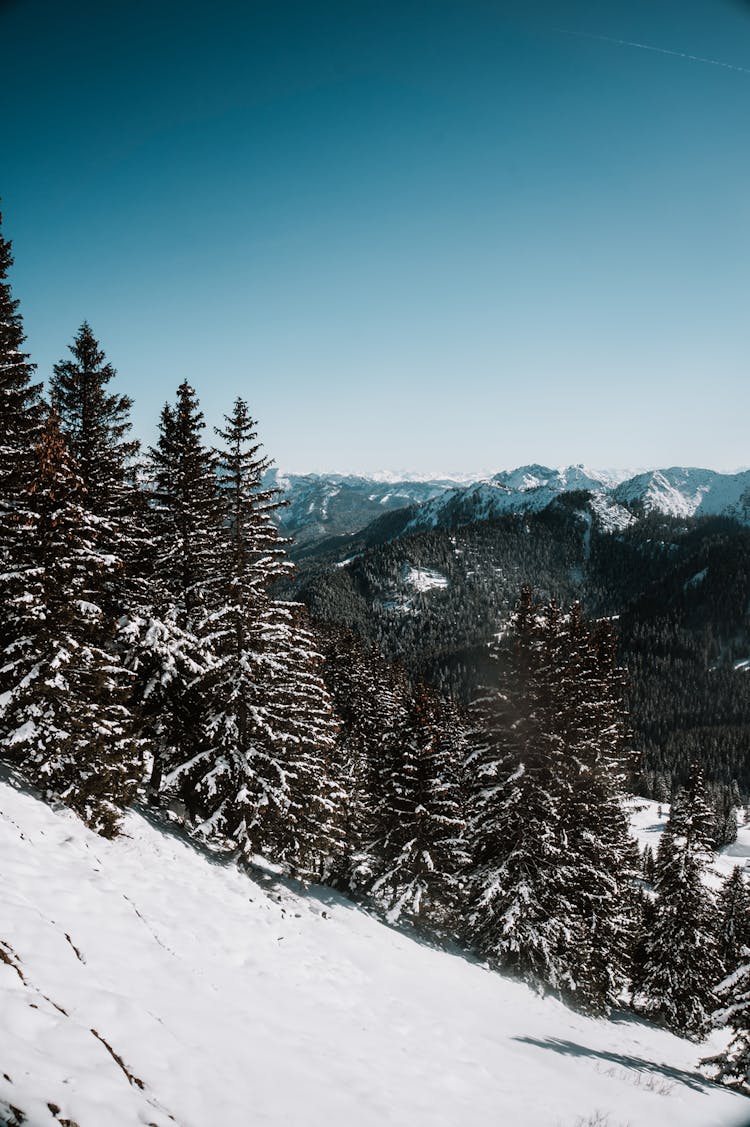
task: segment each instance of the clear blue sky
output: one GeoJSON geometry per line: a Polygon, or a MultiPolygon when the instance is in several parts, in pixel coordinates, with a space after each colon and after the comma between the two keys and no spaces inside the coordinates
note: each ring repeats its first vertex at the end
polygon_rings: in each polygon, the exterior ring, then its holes
{"type": "Polygon", "coordinates": [[[750,7],[739,0],[326,0],[193,3],[189,0],[0,0],[3,53],[0,194],[16,257],[14,279],[33,356],[45,377],[84,318],[89,320],[135,401],[136,429],[149,440],[159,408],[183,377],[195,384],[211,422],[241,393],[249,400],[268,451],[285,470],[495,470],[533,461],[611,466],[694,464],[732,469],[750,463],[750,7]],[[631,41],[731,64],[740,70],[591,37],[631,41]]]}

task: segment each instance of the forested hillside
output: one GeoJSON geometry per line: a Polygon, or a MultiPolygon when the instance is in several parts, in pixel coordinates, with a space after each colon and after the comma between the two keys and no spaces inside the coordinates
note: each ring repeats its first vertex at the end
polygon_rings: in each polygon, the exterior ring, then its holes
{"type": "Polygon", "coordinates": [[[735,779],[746,793],[750,780],[750,528],[725,517],[680,518],[634,509],[634,520],[622,529],[603,524],[589,493],[567,493],[538,512],[515,513],[410,534],[414,509],[392,514],[345,541],[326,541],[300,559],[294,590],[320,618],[350,625],[412,670],[466,701],[484,677],[487,642],[503,629],[522,582],[531,581],[540,595],[566,604],[578,598],[592,617],[618,616],[620,658],[627,671],[639,788],[652,796],[685,780],[691,759],[699,758],[711,780],[728,785],[735,779]]]}

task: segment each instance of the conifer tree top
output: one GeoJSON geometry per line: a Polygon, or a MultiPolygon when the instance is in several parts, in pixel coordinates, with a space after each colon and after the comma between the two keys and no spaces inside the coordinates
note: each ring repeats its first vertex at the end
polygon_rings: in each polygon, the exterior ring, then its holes
{"type": "Polygon", "coordinates": [[[51,398],[60,416],[61,428],[77,461],[82,478],[89,492],[92,507],[95,512],[109,513],[117,506],[127,478],[130,465],[138,450],[140,443],[128,437],[132,425],[129,417],[132,401],[128,395],[108,391],[108,386],[117,374],[105,354],[88,323],[84,320],[69,347],[71,357],[54,365],[50,388],[51,398]]]}

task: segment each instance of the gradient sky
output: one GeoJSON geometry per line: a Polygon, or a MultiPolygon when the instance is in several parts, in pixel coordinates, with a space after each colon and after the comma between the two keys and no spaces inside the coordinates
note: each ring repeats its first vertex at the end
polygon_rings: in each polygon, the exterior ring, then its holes
{"type": "Polygon", "coordinates": [[[159,407],[184,377],[194,384],[212,423],[239,393],[248,398],[268,453],[286,470],[492,471],[534,461],[607,467],[688,464],[731,469],[750,463],[750,7],[737,0],[326,0],[198,3],[157,0],[0,0],[0,39],[3,43],[1,181],[5,234],[15,242],[14,292],[21,300],[30,350],[45,377],[85,317],[118,370],[120,387],[133,395],[138,436],[151,440],[159,407]],[[624,40],[731,64],[736,69],[609,41],[624,40]]]}

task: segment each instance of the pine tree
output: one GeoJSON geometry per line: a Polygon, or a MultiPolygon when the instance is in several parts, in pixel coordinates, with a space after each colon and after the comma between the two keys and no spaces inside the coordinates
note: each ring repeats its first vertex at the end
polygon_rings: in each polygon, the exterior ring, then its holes
{"type": "Polygon", "coordinates": [[[156,446],[150,449],[147,471],[151,537],[157,562],[159,592],[174,610],[178,627],[198,637],[205,633],[216,552],[216,536],[224,521],[217,476],[218,468],[215,453],[201,440],[205,422],[194,390],[186,381],[178,387],[176,406],[165,405],[161,415],[156,446]]]}
{"type": "Polygon", "coordinates": [[[713,811],[706,799],[702,771],[694,764],[687,789],[678,792],[657,852],[655,889],[657,896],[652,930],[645,943],[645,955],[638,1002],[643,1011],[675,1032],[700,1041],[708,1032],[713,1004],[713,987],[722,973],[715,940],[716,923],[714,899],[702,880],[712,858],[713,811]]]}
{"type": "Polygon", "coordinates": [[[272,519],[280,503],[277,492],[263,488],[263,476],[270,463],[261,455],[254,422],[243,400],[237,400],[224,428],[217,431],[225,446],[217,455],[225,527],[213,535],[211,592],[206,606],[215,661],[197,683],[203,710],[201,748],[172,769],[171,782],[178,784],[194,812],[196,833],[234,839],[245,858],[266,851],[304,877],[323,876],[330,856],[339,851],[338,786],[332,766],[335,732],[330,700],[318,671],[319,659],[310,633],[302,621],[302,609],[273,599],[272,585],[289,570],[283,543],[272,519]]]}
{"type": "MultiPolygon", "coordinates": [[[[111,392],[109,386],[117,375],[87,322],[82,324],[69,348],[72,357],[55,365],[50,386],[51,400],[59,415],[61,428],[86,492],[86,505],[93,518],[99,520],[99,545],[112,556],[113,566],[103,592],[102,609],[119,626],[115,645],[131,669],[152,668],[153,649],[164,627],[150,614],[151,593],[149,580],[155,566],[153,547],[146,524],[145,497],[139,486],[139,443],[130,437],[132,400],[126,395],[111,392]]],[[[140,724],[144,737],[154,738],[153,728],[148,721],[151,684],[144,679],[132,682],[133,694],[127,705],[135,718],[144,709],[146,716],[140,724]]]]}
{"type": "Polygon", "coordinates": [[[196,730],[199,721],[200,703],[192,688],[207,669],[213,658],[208,645],[180,626],[174,609],[165,597],[159,581],[155,579],[147,594],[151,597],[134,603],[120,624],[117,638],[124,666],[132,675],[129,708],[144,745],[148,779],[147,795],[150,805],[161,806],[163,774],[177,763],[197,743],[196,730]]]}
{"type": "Polygon", "coordinates": [[[634,1007],[636,997],[642,993],[642,989],[655,917],[655,897],[642,886],[635,885],[632,898],[632,912],[633,944],[631,949],[630,970],[630,1006],[634,1007]]]}
{"type": "Polygon", "coordinates": [[[26,501],[26,492],[34,474],[35,467],[34,450],[41,426],[40,385],[31,383],[34,367],[23,350],[24,334],[17,300],[13,298],[8,276],[13,263],[11,244],[2,234],[2,217],[0,213],[0,538],[0,550],[3,562],[11,548],[18,507],[26,501]]]}
{"type": "Polygon", "coordinates": [[[375,812],[377,836],[371,847],[376,863],[377,876],[369,890],[370,896],[383,907],[390,923],[404,917],[416,922],[426,922],[444,932],[454,928],[468,862],[461,769],[465,754],[464,734],[456,712],[433,691],[420,684],[408,701],[407,712],[385,765],[383,792],[375,812]]]}
{"type": "Polygon", "coordinates": [[[743,962],[715,987],[714,993],[723,1004],[713,1015],[713,1024],[720,1026],[730,1026],[734,1031],[734,1036],[724,1051],[701,1062],[713,1079],[746,1095],[750,1095],[750,947],[745,947],[742,952],[743,962]]]}
{"type": "Polygon", "coordinates": [[[588,1012],[603,1013],[616,1001],[625,983],[633,938],[630,901],[637,868],[623,809],[622,763],[626,736],[622,705],[622,678],[615,662],[615,640],[607,623],[590,629],[577,605],[565,616],[554,602],[540,608],[526,587],[512,622],[513,645],[500,678],[500,688],[485,694],[475,705],[477,745],[470,759],[475,779],[474,815],[475,855],[468,938],[483,953],[539,988],[553,989],[588,1012]]]}
{"type": "Polygon", "coordinates": [[[131,511],[134,465],[140,443],[129,438],[132,401],[128,396],[109,392],[108,385],[117,375],[87,322],[83,322],[69,348],[72,358],[55,364],[50,385],[51,401],[58,413],[62,432],[67,442],[86,490],[88,507],[93,514],[105,517],[118,526],[131,511]]]}
{"type": "Polygon", "coordinates": [[[718,894],[717,901],[717,932],[718,954],[726,975],[731,974],[742,963],[742,952],[745,947],[750,948],[750,891],[743,867],[737,865],[725,880],[718,894]]]}
{"type": "Polygon", "coordinates": [[[112,636],[100,604],[103,586],[112,571],[112,558],[98,547],[103,525],[87,511],[85,490],[52,411],[35,452],[38,467],[25,504],[35,544],[34,551],[16,565],[16,593],[9,608],[13,639],[4,652],[4,667],[11,684],[6,705],[4,751],[48,797],[58,797],[77,812],[92,828],[108,837],[116,833],[120,811],[131,801],[140,776],[140,749],[133,738],[124,704],[123,670],[108,648],[112,636]]]}
{"type": "Polygon", "coordinates": [[[269,659],[267,685],[276,735],[273,745],[278,759],[286,765],[286,786],[288,790],[288,806],[284,817],[268,827],[267,846],[277,860],[287,864],[292,872],[304,879],[327,880],[339,865],[344,849],[343,811],[346,799],[336,757],[337,724],[331,700],[322,677],[322,659],[305,606],[273,600],[270,617],[275,644],[265,651],[269,659]]]}
{"type": "Polygon", "coordinates": [[[560,763],[562,749],[549,715],[553,702],[545,667],[554,659],[554,635],[560,611],[551,606],[544,617],[529,588],[524,588],[511,623],[511,654],[501,644],[496,651],[499,686],[484,692],[474,703],[475,743],[468,762],[474,778],[472,833],[475,854],[470,889],[467,938],[481,954],[540,989],[550,988],[565,994],[576,991],[566,952],[573,947],[573,877],[568,868],[567,843],[561,819],[566,786],[560,763]]]}
{"type": "Polygon", "coordinates": [[[652,848],[647,844],[644,848],[642,856],[641,867],[644,880],[649,884],[653,884],[655,877],[655,861],[652,848]]]}
{"type": "MultiPolygon", "coordinates": [[[[40,433],[40,386],[31,383],[34,366],[23,351],[24,333],[17,300],[13,298],[8,275],[13,263],[11,243],[2,236],[2,218],[0,214],[0,645],[5,651],[15,640],[16,618],[11,608],[21,593],[17,587],[19,565],[33,546],[33,521],[28,511],[29,489],[34,480],[36,465],[34,450],[40,433]]],[[[0,738],[4,730],[3,707],[9,690],[13,687],[12,669],[0,667],[0,738]]]]}
{"type": "Polygon", "coordinates": [[[570,776],[569,798],[563,811],[570,855],[576,859],[577,880],[574,895],[577,924],[576,981],[576,1004],[592,1013],[604,1013],[618,999],[629,976],[629,961],[632,944],[632,893],[639,866],[638,852],[630,837],[624,807],[624,764],[627,733],[622,700],[624,684],[616,659],[616,639],[610,623],[603,620],[592,629],[584,619],[580,604],[575,604],[561,625],[564,665],[555,681],[559,700],[556,711],[566,747],[565,766],[570,776]]]}
{"type": "Polygon", "coordinates": [[[178,387],[176,404],[162,409],[156,446],[150,450],[146,470],[146,494],[148,502],[137,569],[143,581],[131,591],[131,605],[120,636],[125,662],[134,675],[134,693],[142,734],[150,747],[151,769],[148,798],[158,805],[163,777],[199,751],[202,702],[194,686],[214,661],[210,619],[216,545],[225,520],[219,494],[216,456],[203,442],[204,420],[193,388],[185,381],[178,387]]]}
{"type": "Polygon", "coordinates": [[[338,722],[334,769],[342,798],[341,813],[342,852],[330,875],[333,883],[350,893],[366,899],[379,871],[378,844],[380,832],[379,813],[384,800],[389,765],[406,717],[407,686],[402,672],[388,663],[376,651],[367,649],[359,638],[349,631],[329,624],[316,623],[316,637],[324,657],[322,672],[338,722]]]}

